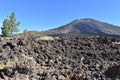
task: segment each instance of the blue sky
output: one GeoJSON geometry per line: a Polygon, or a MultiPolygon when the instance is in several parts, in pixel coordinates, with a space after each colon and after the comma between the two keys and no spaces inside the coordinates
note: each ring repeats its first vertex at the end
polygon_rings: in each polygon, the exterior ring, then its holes
{"type": "Polygon", "coordinates": [[[120,26],[120,0],[11,0],[1,0],[0,5],[0,28],[2,25],[2,23],[4,19],[8,16],[10,16],[13,11],[16,15],[17,20],[21,22],[20,26],[19,27],[21,33],[24,29],[33,30],[42,31],[58,27],[65,24],[70,22],[75,19],[88,18],[93,18],[102,21],[110,23],[116,25],[120,26]]]}

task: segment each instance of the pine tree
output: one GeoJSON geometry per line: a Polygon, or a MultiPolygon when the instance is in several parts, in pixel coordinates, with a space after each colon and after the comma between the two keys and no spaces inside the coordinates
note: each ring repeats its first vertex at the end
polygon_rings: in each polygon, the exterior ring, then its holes
{"type": "Polygon", "coordinates": [[[3,27],[1,27],[2,32],[2,36],[6,36],[6,37],[10,36],[10,25],[9,27],[10,23],[8,19],[5,19],[3,23],[3,27]]]}
{"type": "Polygon", "coordinates": [[[19,26],[20,22],[17,22],[15,16],[15,14],[13,12],[10,17],[8,18],[10,19],[5,19],[3,23],[3,26],[1,27],[2,33],[3,38],[4,37],[9,37],[13,35],[11,34],[18,32],[19,30],[17,26],[19,26]]]}
{"type": "Polygon", "coordinates": [[[15,16],[15,14],[13,12],[10,17],[10,31],[12,35],[14,32],[18,32],[20,30],[16,27],[19,26],[20,22],[17,22],[15,16]]]}

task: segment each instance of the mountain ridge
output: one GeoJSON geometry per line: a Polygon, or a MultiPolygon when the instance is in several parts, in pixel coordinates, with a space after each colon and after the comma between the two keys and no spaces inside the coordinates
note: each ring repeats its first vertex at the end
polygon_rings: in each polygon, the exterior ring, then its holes
{"type": "Polygon", "coordinates": [[[89,34],[96,35],[109,36],[113,36],[115,35],[120,36],[120,27],[118,26],[117,26],[104,22],[90,18],[84,18],[82,19],[76,19],[69,23],[54,29],[49,30],[41,32],[39,32],[43,35],[56,35],[63,34],[61,35],[70,34],[89,34]]]}

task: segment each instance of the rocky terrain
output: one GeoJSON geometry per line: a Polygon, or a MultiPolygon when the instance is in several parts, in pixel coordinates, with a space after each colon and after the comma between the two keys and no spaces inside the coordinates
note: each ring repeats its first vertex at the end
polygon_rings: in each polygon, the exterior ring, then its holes
{"type": "Polygon", "coordinates": [[[56,37],[49,39],[39,38],[34,38],[30,39],[26,38],[0,38],[0,80],[120,80],[120,40],[116,38],[104,37],[96,36],[92,36],[84,37],[79,36],[75,37],[56,37]]]}

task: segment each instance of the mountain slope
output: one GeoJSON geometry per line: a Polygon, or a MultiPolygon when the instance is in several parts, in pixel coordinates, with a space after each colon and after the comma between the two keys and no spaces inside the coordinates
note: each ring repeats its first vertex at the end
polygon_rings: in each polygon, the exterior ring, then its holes
{"type": "Polygon", "coordinates": [[[55,35],[59,34],[57,35],[62,34],[88,34],[103,35],[120,35],[120,27],[118,26],[114,26],[114,25],[103,22],[89,18],[87,18],[78,20],[77,19],[71,22],[70,23],[63,26],[59,27],[55,29],[50,30],[42,32],[41,33],[41,34],[46,35],[55,35]]]}

